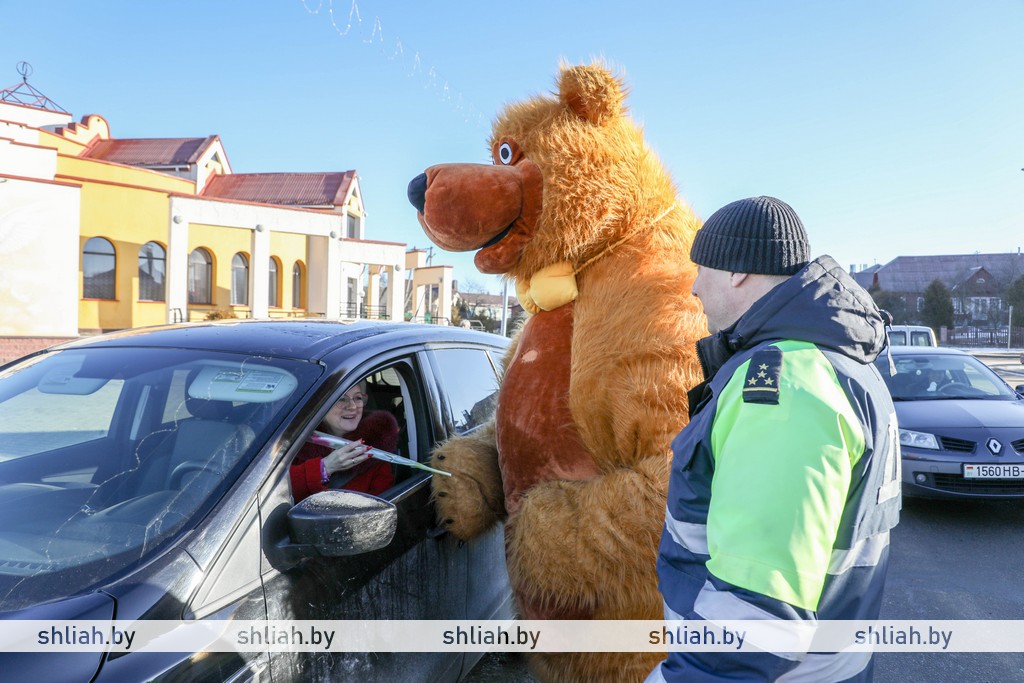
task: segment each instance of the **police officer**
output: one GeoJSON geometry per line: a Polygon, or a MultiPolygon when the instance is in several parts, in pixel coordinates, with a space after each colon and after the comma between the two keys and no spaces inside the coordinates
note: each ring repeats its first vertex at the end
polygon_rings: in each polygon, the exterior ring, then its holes
{"type": "MultiPolygon", "coordinates": [[[[706,380],[689,392],[690,422],[674,440],[666,519],[657,566],[666,619],[800,622],[812,630],[817,620],[873,620],[878,617],[888,560],[889,533],[898,521],[900,505],[900,466],[896,419],[888,392],[873,362],[886,344],[882,317],[869,295],[828,255],[810,261],[807,236],[801,220],[787,203],[762,195],[732,203],[713,214],[695,236],[690,256],[699,269],[692,291],[702,302],[711,334],[696,344],[706,380]]],[[[871,679],[871,652],[800,653],[764,652],[673,652],[650,674],[648,681],[768,680],[863,681],[871,679]]]]}

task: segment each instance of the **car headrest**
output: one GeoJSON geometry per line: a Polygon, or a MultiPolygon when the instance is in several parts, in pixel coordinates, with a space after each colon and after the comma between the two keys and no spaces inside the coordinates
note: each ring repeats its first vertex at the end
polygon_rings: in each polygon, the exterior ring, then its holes
{"type": "Polygon", "coordinates": [[[228,421],[235,412],[234,404],[230,401],[224,401],[196,398],[187,396],[185,400],[186,408],[190,414],[197,418],[207,420],[228,421]]]}

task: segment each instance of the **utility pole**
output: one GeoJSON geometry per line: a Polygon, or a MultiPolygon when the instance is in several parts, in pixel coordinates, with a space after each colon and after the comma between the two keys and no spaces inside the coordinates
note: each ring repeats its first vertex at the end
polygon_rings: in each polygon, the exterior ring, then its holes
{"type": "Polygon", "coordinates": [[[503,282],[502,299],[502,309],[500,330],[501,336],[507,336],[508,306],[508,282],[506,278],[503,282]]]}
{"type": "Polygon", "coordinates": [[[1007,348],[1008,352],[1011,348],[1012,332],[1012,324],[1013,306],[1011,305],[1009,306],[1008,325],[1008,335],[1007,348]]]}

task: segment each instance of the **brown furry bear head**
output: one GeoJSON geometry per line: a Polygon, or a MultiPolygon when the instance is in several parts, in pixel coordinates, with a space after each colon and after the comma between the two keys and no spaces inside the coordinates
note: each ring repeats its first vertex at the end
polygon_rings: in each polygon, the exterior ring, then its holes
{"type": "Polygon", "coordinates": [[[493,165],[447,164],[432,167],[410,183],[409,195],[424,229],[435,244],[452,251],[479,250],[474,260],[480,271],[527,279],[541,268],[564,261],[577,267],[619,240],[630,238],[632,232],[647,230],[676,203],[676,191],[666,171],[644,141],[642,131],[627,114],[624,104],[626,92],[621,80],[599,64],[561,68],[557,97],[541,96],[509,105],[495,120],[491,142],[493,165]]]}

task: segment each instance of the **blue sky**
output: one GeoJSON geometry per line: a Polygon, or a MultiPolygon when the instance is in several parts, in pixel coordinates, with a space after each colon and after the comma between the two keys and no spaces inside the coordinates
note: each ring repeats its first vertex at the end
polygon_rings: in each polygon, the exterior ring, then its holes
{"type": "MultiPolygon", "coordinates": [[[[625,2],[386,2],[375,0],[257,0],[248,2],[101,0],[93,2],[0,0],[0,88],[20,81],[14,65],[24,59],[35,67],[29,82],[77,117],[96,112],[108,118],[114,137],[177,137],[220,134],[235,172],[358,170],[368,213],[368,238],[429,246],[404,195],[407,182],[429,165],[454,161],[487,162],[489,122],[504,103],[552,90],[559,60],[586,63],[598,56],[623,73],[631,89],[629,107],[679,186],[680,194],[703,218],[731,200],[758,194],[773,194],[792,204],[807,226],[814,254],[829,253],[843,265],[884,263],[898,255],[1015,251],[1024,245],[1024,54],[1024,3],[1007,0],[809,1],[625,2]]],[[[453,263],[457,279],[497,293],[499,280],[475,272],[471,255],[435,251],[435,263],[453,263]]]]}

